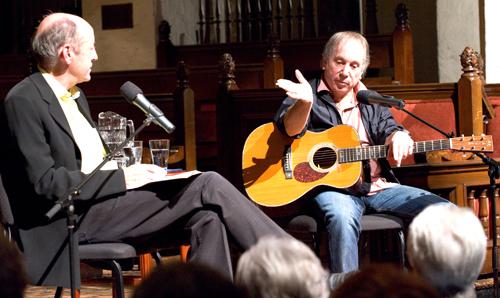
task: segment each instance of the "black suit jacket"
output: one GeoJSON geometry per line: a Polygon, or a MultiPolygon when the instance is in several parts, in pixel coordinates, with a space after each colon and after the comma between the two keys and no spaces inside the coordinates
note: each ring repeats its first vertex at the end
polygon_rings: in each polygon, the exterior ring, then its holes
{"type": "MultiPolygon", "coordinates": [[[[64,211],[58,214],[50,220],[46,220],[44,216],[57,200],[65,196],[72,187],[76,186],[86,176],[80,171],[81,153],[75,142],[64,113],[53,92],[40,73],[35,73],[14,86],[7,95],[3,107],[4,119],[6,123],[3,127],[2,140],[7,143],[2,149],[2,179],[8,195],[16,224],[19,229],[18,241],[26,259],[26,265],[30,279],[34,284],[55,285],[69,287],[69,258],[67,248],[67,231],[64,211]]],[[[75,204],[80,218],[91,205],[92,201],[99,198],[113,199],[114,195],[120,194],[126,191],[124,175],[122,170],[100,171],[82,190],[75,204]]],[[[87,100],[82,92],[77,101],[80,110],[94,127],[96,126],[91,119],[87,100]]],[[[74,261],[78,268],[79,259],[74,261]]]]}

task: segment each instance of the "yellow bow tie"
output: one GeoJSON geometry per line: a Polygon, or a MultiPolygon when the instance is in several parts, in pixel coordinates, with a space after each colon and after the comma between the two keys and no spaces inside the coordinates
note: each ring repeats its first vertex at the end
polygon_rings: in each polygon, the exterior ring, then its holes
{"type": "Polygon", "coordinates": [[[76,87],[72,87],[68,92],[60,97],[61,99],[62,100],[66,102],[70,100],[73,100],[79,97],[80,95],[80,93],[76,87]]]}

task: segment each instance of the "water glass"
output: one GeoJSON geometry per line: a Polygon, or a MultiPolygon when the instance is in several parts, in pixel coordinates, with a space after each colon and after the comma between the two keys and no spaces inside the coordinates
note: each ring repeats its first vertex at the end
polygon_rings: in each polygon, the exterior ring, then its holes
{"type": "Polygon", "coordinates": [[[168,163],[169,153],[170,147],[170,143],[169,139],[152,139],[154,140],[149,140],[149,146],[151,154],[151,157],[152,163],[160,167],[167,169],[168,163]]]}
{"type": "Polygon", "coordinates": [[[123,168],[127,166],[128,166],[128,158],[125,156],[115,156],[114,158],[113,156],[113,161],[115,161],[118,168],[123,168]]]}
{"type": "Polygon", "coordinates": [[[125,147],[123,149],[124,154],[128,159],[127,165],[129,166],[137,163],[137,164],[141,163],[142,159],[143,145],[143,141],[141,140],[135,140],[137,141],[132,141],[125,147]]]}

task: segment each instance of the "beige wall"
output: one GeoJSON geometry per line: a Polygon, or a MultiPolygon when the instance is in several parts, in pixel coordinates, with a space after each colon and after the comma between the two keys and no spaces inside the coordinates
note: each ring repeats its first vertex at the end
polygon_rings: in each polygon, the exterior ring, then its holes
{"type": "Polygon", "coordinates": [[[156,0],[82,0],[82,13],[84,18],[94,27],[96,39],[96,47],[99,58],[94,65],[93,71],[135,70],[140,69],[151,69],[156,68],[156,17],[155,13],[156,9],[156,0]],[[101,5],[122,4],[125,3],[132,3],[133,7],[133,28],[122,29],[102,30],[101,15],[101,5]]]}
{"type": "Polygon", "coordinates": [[[483,54],[485,59],[485,77],[487,83],[500,83],[500,40],[498,37],[498,31],[500,27],[500,19],[497,14],[500,10],[500,1],[496,0],[485,0],[484,12],[485,28],[485,35],[483,48],[484,48],[483,54]]]}
{"type": "Polygon", "coordinates": [[[451,0],[437,0],[436,12],[437,16],[438,55],[439,77],[439,82],[444,83],[458,81],[462,72],[462,68],[459,56],[467,46],[471,47],[476,51],[481,52],[480,39],[480,25],[479,20],[480,13],[478,0],[463,0],[459,1],[451,0]]]}

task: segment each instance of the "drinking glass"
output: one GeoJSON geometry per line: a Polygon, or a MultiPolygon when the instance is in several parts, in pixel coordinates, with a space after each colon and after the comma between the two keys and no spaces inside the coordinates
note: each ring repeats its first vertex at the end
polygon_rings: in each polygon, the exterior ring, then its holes
{"type": "Polygon", "coordinates": [[[125,147],[123,149],[124,154],[128,159],[127,165],[129,166],[137,163],[137,164],[141,163],[142,159],[143,145],[143,141],[141,140],[134,140],[136,141],[132,141],[125,147]]]}
{"type": "Polygon", "coordinates": [[[128,158],[125,156],[114,156],[113,159],[115,161],[118,168],[123,168],[127,166],[128,166],[128,158]]]}
{"type": "Polygon", "coordinates": [[[151,157],[152,163],[163,168],[167,169],[168,165],[169,151],[170,147],[170,143],[169,139],[152,139],[154,140],[149,140],[149,146],[151,154],[151,157]]]}

